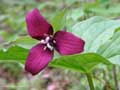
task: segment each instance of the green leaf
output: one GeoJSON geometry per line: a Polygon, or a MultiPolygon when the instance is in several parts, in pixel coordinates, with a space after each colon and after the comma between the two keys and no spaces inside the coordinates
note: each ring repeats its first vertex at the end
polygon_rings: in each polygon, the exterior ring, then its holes
{"type": "Polygon", "coordinates": [[[7,51],[3,50],[0,50],[0,61],[15,61],[23,63],[25,62],[27,55],[29,50],[27,49],[22,48],[18,46],[14,46],[10,47],[7,51]]]}
{"type": "Polygon", "coordinates": [[[23,36],[25,37],[21,37],[13,41],[14,43],[13,44],[24,48],[29,49],[37,43],[38,41],[28,36],[23,36]]]}
{"type": "Polygon", "coordinates": [[[84,39],[86,43],[85,46],[85,52],[94,52],[99,54],[100,55],[101,55],[112,62],[113,64],[117,64],[116,63],[114,59],[117,59],[117,63],[118,61],[119,56],[117,55],[120,55],[120,33],[117,31],[116,33],[115,32],[118,27],[119,29],[120,25],[120,20],[110,20],[104,19],[106,20],[99,19],[102,17],[93,17],[85,21],[81,22],[77,24],[73,27],[73,31],[72,32],[78,36],[84,39]],[[94,21],[96,20],[99,20],[99,22],[94,21]],[[93,21],[95,23],[90,23],[93,21]],[[114,33],[115,33],[115,35],[113,35],[114,33]],[[112,40],[111,38],[112,36],[112,40]]]}
{"type": "Polygon", "coordinates": [[[52,61],[53,62],[49,65],[62,68],[66,68],[72,70],[74,70],[80,72],[90,72],[93,68],[95,66],[101,63],[103,64],[110,65],[110,62],[106,59],[99,55],[94,53],[87,53],[83,54],[73,55],[67,56],[63,56],[52,61]]]}
{"type": "Polygon", "coordinates": [[[56,16],[52,18],[51,23],[53,27],[55,32],[59,30],[64,28],[65,26],[65,18],[67,17],[65,17],[67,10],[65,8],[63,11],[59,12],[56,16]]]}
{"type": "MultiPolygon", "coordinates": [[[[66,68],[81,72],[90,72],[93,68],[95,66],[101,63],[108,65],[110,65],[110,62],[108,61],[104,58],[99,55],[98,55],[94,53],[84,53],[86,54],[74,55],[66,56],[58,57],[53,60],[52,61],[50,65],[52,66],[66,68]]],[[[0,50],[0,61],[6,62],[11,61],[19,62],[21,63],[25,63],[26,58],[28,54],[29,50],[27,49],[16,46],[14,46],[10,47],[7,51],[0,50]]]]}
{"type": "Polygon", "coordinates": [[[105,44],[101,45],[102,46],[98,49],[97,53],[98,53],[103,56],[110,60],[113,64],[119,64],[120,66],[120,31],[116,31],[118,32],[115,32],[111,39],[106,42],[105,44]]]}
{"type": "Polygon", "coordinates": [[[16,37],[15,39],[6,41],[6,42],[0,45],[0,48],[4,48],[9,47],[13,45],[16,45],[24,48],[29,49],[34,46],[34,45],[38,43],[38,40],[36,40],[28,36],[23,36],[21,37],[16,37]]]}
{"type": "Polygon", "coordinates": [[[96,52],[100,46],[101,45],[103,44],[111,38],[115,30],[119,27],[120,27],[120,20],[110,20],[104,19],[101,17],[93,17],[89,19],[76,24],[77,25],[74,25],[72,30],[74,30],[71,32],[78,36],[84,39],[86,43],[85,46],[85,52],[96,52]]]}

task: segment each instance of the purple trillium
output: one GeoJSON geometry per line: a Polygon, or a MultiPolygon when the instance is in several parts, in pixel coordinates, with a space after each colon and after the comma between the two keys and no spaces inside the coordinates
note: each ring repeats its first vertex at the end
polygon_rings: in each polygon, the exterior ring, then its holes
{"type": "Polygon", "coordinates": [[[35,39],[40,40],[40,43],[36,45],[33,47],[32,48],[29,53],[27,59],[25,66],[25,70],[33,75],[35,75],[45,68],[52,59],[54,55],[54,49],[60,53],[62,55],[67,55],[76,54],[82,52],[84,50],[84,46],[85,42],[83,40],[76,36],[71,33],[64,30],[59,31],[54,34],[53,33],[53,29],[52,27],[40,13],[38,9],[34,9],[34,10],[28,13],[27,13],[26,17],[27,29],[30,36],[35,39]]]}

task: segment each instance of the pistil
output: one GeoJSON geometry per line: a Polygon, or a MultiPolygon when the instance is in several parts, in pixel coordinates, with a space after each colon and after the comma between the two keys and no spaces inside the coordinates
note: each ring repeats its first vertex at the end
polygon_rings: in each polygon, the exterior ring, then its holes
{"type": "Polygon", "coordinates": [[[52,51],[53,50],[56,43],[56,42],[53,38],[52,36],[47,36],[46,38],[41,40],[40,42],[42,42],[40,43],[45,45],[44,50],[48,49],[47,48],[52,51]]]}

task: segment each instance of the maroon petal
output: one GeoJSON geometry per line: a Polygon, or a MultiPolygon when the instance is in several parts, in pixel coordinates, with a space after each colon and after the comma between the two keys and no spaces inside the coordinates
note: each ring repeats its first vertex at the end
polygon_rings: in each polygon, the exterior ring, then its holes
{"type": "Polygon", "coordinates": [[[26,16],[26,21],[28,33],[34,38],[38,39],[43,38],[45,34],[50,34],[48,35],[53,34],[53,28],[52,27],[45,19],[40,13],[38,9],[34,9],[33,11],[29,12],[26,16]]]}
{"type": "Polygon", "coordinates": [[[62,55],[67,55],[76,54],[82,52],[84,50],[84,46],[85,42],[83,40],[69,32],[63,31],[58,31],[55,35],[54,37],[56,41],[56,48],[58,52],[62,55]]]}
{"type": "Polygon", "coordinates": [[[44,46],[45,45],[39,44],[38,44],[32,48],[29,53],[25,66],[25,70],[29,72],[33,75],[37,74],[38,73],[45,68],[52,59],[53,57],[53,51],[51,51],[47,49],[45,51],[44,46]]]}

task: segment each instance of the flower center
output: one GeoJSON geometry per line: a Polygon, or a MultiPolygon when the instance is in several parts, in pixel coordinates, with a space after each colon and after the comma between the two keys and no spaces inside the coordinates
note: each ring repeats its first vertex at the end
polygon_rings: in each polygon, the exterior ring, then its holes
{"type": "Polygon", "coordinates": [[[56,42],[53,37],[54,36],[49,35],[51,36],[47,36],[44,40],[43,38],[40,42],[45,45],[44,50],[48,49],[47,48],[52,51],[54,49],[56,42]]]}

